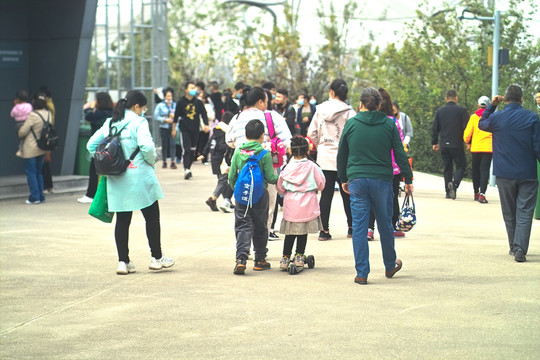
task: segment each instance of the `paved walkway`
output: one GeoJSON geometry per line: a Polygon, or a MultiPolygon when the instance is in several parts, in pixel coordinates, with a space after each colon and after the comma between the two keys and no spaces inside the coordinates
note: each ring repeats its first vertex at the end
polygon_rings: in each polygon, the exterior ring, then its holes
{"type": "Polygon", "coordinates": [[[176,259],[176,265],[168,271],[154,272],[148,271],[149,257],[142,214],[134,216],[131,228],[130,252],[138,272],[125,276],[115,275],[117,262],[112,225],[101,223],[87,215],[88,206],[76,202],[77,195],[54,195],[47,198],[47,203],[34,206],[24,205],[20,199],[0,201],[0,359],[255,359],[300,358],[311,359],[540,359],[540,221],[534,221],[530,250],[525,263],[516,263],[509,253],[496,189],[488,189],[489,204],[484,205],[471,201],[471,184],[463,183],[456,201],[443,199],[442,178],[416,172],[415,189],[418,224],[405,238],[396,240],[397,255],[404,261],[403,269],[392,279],[385,279],[379,242],[370,242],[371,273],[368,287],[353,284],[354,272],[351,241],[346,238],[346,222],[338,192],[334,200],[330,227],[334,240],[320,243],[314,234],[309,238],[307,252],[316,256],[316,266],[293,277],[277,269],[283,241],[269,242],[269,259],[274,269],[264,272],[247,271],[244,277],[233,276],[234,252],[233,214],[212,213],[204,203],[216,183],[208,167],[194,165],[194,180],[184,181],[182,170],[156,169],[166,197],[160,202],[164,253],[176,259]]]}

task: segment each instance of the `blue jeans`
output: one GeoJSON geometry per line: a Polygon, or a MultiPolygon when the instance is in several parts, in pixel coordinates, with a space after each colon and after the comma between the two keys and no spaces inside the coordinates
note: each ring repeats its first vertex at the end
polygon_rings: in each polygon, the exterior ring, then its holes
{"type": "Polygon", "coordinates": [[[42,171],[44,162],[44,155],[43,155],[32,158],[24,159],[24,167],[27,178],[27,182],[29,187],[30,193],[28,200],[32,202],[41,201],[45,200],[43,193],[44,186],[43,177],[42,171]]]}
{"type": "Polygon", "coordinates": [[[392,223],[393,205],[393,189],[392,182],[378,179],[364,178],[360,178],[349,181],[349,187],[351,202],[351,208],[353,223],[352,227],[353,229],[353,248],[355,260],[355,265],[358,277],[367,278],[370,271],[369,258],[369,249],[367,235],[369,218],[371,207],[373,207],[379,231],[382,250],[383,260],[386,271],[390,271],[395,268],[396,255],[394,247],[394,239],[392,223]]]}

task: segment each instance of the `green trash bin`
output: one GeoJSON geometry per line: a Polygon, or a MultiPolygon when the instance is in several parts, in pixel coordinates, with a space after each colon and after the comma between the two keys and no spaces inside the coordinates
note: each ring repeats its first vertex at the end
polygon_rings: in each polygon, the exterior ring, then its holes
{"type": "MultiPolygon", "coordinates": [[[[539,190],[537,197],[536,207],[535,211],[534,218],[540,220],[540,192],[539,190]]],[[[540,162],[537,162],[538,172],[538,179],[540,182],[540,162]]]]}
{"type": "Polygon", "coordinates": [[[90,155],[86,148],[87,143],[91,136],[91,129],[90,125],[85,124],[80,127],[78,143],[77,147],[77,151],[75,167],[75,175],[89,175],[89,168],[91,156],[90,155]]]}

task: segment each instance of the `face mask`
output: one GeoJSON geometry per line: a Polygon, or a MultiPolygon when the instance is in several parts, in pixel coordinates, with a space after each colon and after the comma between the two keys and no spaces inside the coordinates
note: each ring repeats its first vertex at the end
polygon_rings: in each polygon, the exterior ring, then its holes
{"type": "Polygon", "coordinates": [[[538,109],[540,109],[540,104],[537,104],[538,109]]]}
{"type": "Polygon", "coordinates": [[[239,99],[240,99],[242,95],[240,94],[236,94],[236,98],[239,99]]]}
{"type": "Polygon", "coordinates": [[[272,99],[275,99],[276,96],[274,95],[272,95],[272,99]]]}
{"type": "Polygon", "coordinates": [[[298,105],[303,106],[304,104],[304,100],[299,100],[298,103],[298,105]]]}
{"type": "Polygon", "coordinates": [[[316,105],[317,103],[318,102],[314,99],[312,99],[308,102],[312,105],[316,105]]]}
{"type": "Polygon", "coordinates": [[[191,96],[196,96],[197,94],[197,90],[195,89],[191,90],[189,92],[190,97],[191,96]]]}

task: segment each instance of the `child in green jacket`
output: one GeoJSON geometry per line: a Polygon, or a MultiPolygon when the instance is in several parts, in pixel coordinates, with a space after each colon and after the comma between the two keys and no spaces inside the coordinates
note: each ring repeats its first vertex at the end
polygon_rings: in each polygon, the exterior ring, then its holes
{"type": "MultiPolygon", "coordinates": [[[[234,274],[244,274],[249,251],[251,246],[251,240],[253,239],[255,258],[254,270],[259,271],[270,269],[270,264],[265,261],[267,251],[266,244],[268,236],[268,230],[267,225],[269,206],[269,198],[267,188],[268,183],[275,184],[278,179],[278,175],[274,173],[271,155],[268,151],[258,162],[260,168],[264,177],[263,187],[264,191],[262,196],[259,201],[249,206],[236,201],[235,213],[236,257],[236,264],[234,270],[234,274]]],[[[259,120],[251,120],[246,125],[245,130],[248,141],[239,147],[236,151],[231,162],[231,167],[229,173],[229,182],[233,190],[236,185],[239,173],[250,157],[259,155],[261,151],[264,151],[262,144],[264,140],[264,124],[259,120]]]]}

